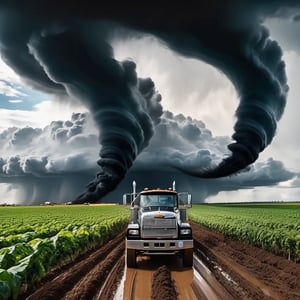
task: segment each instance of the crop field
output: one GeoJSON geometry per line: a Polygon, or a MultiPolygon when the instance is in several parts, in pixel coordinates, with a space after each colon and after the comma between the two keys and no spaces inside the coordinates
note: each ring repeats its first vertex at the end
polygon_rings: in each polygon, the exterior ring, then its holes
{"type": "MultiPolygon", "coordinates": [[[[59,267],[72,262],[74,266],[67,269],[62,277],[57,273],[54,278],[65,278],[63,283],[59,280],[43,284],[40,290],[32,299],[41,299],[50,291],[55,295],[62,295],[62,285],[68,299],[72,299],[87,289],[91,294],[101,288],[101,281],[109,275],[113,278],[123,272],[128,280],[139,276],[131,276],[135,270],[124,268],[125,243],[124,236],[118,234],[124,230],[128,222],[130,211],[121,205],[55,205],[53,206],[28,206],[0,207],[0,300],[17,299],[39,281],[48,272],[61,272],[59,267]],[[86,253],[91,250],[84,261],[77,259],[79,255],[86,253]],[[107,269],[111,266],[120,266],[119,271],[107,269]]],[[[297,299],[298,295],[300,248],[300,204],[195,204],[188,212],[189,220],[193,222],[194,255],[206,255],[222,262],[222,266],[233,276],[233,267],[235,274],[234,280],[239,285],[236,292],[224,277],[221,283],[229,289],[236,299],[246,297],[263,299],[264,292],[286,295],[291,295],[291,299],[297,299]],[[272,286],[265,287],[270,283],[262,281],[269,276],[272,276],[272,286]],[[259,287],[258,292],[252,285],[253,277],[259,287]],[[250,247],[247,243],[260,247],[259,250],[250,247]],[[268,267],[262,268],[262,264],[268,264],[268,267]],[[275,257],[271,252],[281,255],[275,257]],[[245,268],[248,272],[245,276],[245,268]]],[[[177,272],[171,259],[168,266],[177,280],[178,285],[188,278],[189,270],[177,272]]],[[[153,262],[149,260],[149,270],[139,270],[142,276],[152,276],[153,262]]],[[[211,267],[211,273],[218,272],[219,267],[211,267]]],[[[107,284],[108,293],[112,294],[111,285],[107,284]]],[[[183,291],[189,293],[189,287],[181,287],[183,291]]],[[[131,287],[133,283],[125,281],[124,292],[127,284],[131,287]]],[[[144,264],[148,261],[140,260],[139,264],[144,264]]],[[[217,276],[222,277],[222,269],[217,276]]],[[[146,284],[149,280],[142,280],[146,284]]]]}
{"type": "Polygon", "coordinates": [[[42,206],[0,207],[0,299],[17,299],[21,289],[44,276],[47,271],[62,264],[67,261],[70,260],[92,248],[103,244],[121,231],[128,222],[129,215],[129,211],[118,205],[79,205],[74,206],[42,206]]]}
{"type": "Polygon", "coordinates": [[[300,203],[287,203],[283,204],[220,204],[194,205],[189,212],[189,219],[195,223],[200,224],[210,229],[223,233],[228,236],[240,239],[256,246],[261,247],[277,254],[283,255],[289,259],[300,260],[300,203]]]}

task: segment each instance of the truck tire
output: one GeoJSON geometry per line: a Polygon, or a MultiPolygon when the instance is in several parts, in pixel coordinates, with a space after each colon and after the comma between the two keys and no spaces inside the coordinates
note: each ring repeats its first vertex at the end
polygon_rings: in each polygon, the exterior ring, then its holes
{"type": "Polygon", "coordinates": [[[133,249],[127,249],[126,258],[127,267],[131,268],[135,268],[136,266],[136,251],[133,249]]]}
{"type": "Polygon", "coordinates": [[[186,249],[184,250],[183,251],[183,263],[184,267],[192,267],[193,265],[193,249],[186,249]]]}

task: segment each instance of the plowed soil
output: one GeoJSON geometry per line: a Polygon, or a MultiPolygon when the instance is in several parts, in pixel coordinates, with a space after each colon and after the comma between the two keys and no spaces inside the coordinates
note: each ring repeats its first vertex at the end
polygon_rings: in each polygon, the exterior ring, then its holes
{"type": "MultiPolygon", "coordinates": [[[[211,271],[211,276],[218,280],[226,291],[226,297],[217,295],[214,299],[257,299],[261,300],[265,299],[300,300],[300,265],[262,249],[251,246],[243,242],[226,237],[222,234],[210,231],[205,228],[192,224],[195,245],[194,252],[211,271]]],[[[118,236],[104,246],[89,252],[61,268],[51,272],[40,282],[30,287],[24,294],[20,295],[19,299],[37,300],[56,299],[114,299],[114,294],[118,287],[125,269],[124,264],[124,246],[124,233],[118,236]]],[[[151,285],[155,291],[165,291],[164,299],[176,299],[176,285],[172,277],[172,271],[170,274],[164,265],[154,270],[151,285]]],[[[152,298],[150,293],[145,295],[144,299],[161,299],[152,290],[152,298]]],[[[201,291],[201,284],[198,284],[198,295],[202,295],[201,299],[207,299],[201,291]]],[[[149,286],[149,281],[144,283],[149,286]]],[[[186,289],[192,289],[192,285],[186,289]]]]}
{"type": "Polygon", "coordinates": [[[300,300],[300,265],[279,256],[273,254],[263,249],[255,247],[241,241],[228,238],[222,234],[211,231],[193,224],[193,232],[196,252],[210,268],[215,276],[231,294],[236,299],[269,299],[300,300]]]}

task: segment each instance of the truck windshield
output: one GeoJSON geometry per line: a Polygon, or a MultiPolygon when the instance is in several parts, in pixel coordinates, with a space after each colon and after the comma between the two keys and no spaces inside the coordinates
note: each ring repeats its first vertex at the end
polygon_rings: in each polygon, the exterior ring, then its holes
{"type": "Polygon", "coordinates": [[[155,206],[162,207],[164,206],[169,207],[175,207],[176,205],[176,196],[174,195],[165,194],[156,195],[158,194],[154,195],[141,195],[140,202],[140,206],[143,207],[155,206]]]}

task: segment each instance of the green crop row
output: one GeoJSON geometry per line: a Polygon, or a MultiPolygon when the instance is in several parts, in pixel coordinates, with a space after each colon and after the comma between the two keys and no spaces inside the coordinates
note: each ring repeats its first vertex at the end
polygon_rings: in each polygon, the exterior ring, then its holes
{"type": "Polygon", "coordinates": [[[1,243],[0,252],[0,300],[11,299],[17,299],[20,291],[26,289],[27,286],[35,281],[40,279],[50,270],[70,260],[92,248],[102,245],[124,229],[129,220],[129,211],[125,210],[122,206],[113,205],[109,206],[79,206],[35,207],[6,207],[0,208],[0,239],[1,243]],[[29,232],[24,232],[24,228],[28,228],[29,232]]]}
{"type": "Polygon", "coordinates": [[[257,204],[245,205],[241,204],[227,205],[194,205],[189,212],[189,217],[192,222],[200,224],[206,227],[223,233],[228,236],[233,237],[263,248],[275,253],[297,261],[300,260],[300,205],[274,204],[265,205],[257,204]]]}

